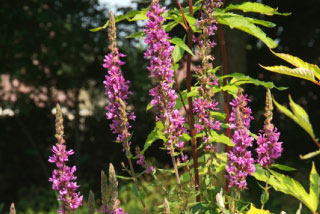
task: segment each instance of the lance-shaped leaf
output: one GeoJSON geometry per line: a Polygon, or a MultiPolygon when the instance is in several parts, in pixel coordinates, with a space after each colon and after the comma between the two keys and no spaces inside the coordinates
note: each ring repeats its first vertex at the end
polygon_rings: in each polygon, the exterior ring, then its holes
{"type": "Polygon", "coordinates": [[[270,48],[275,48],[277,45],[271,38],[267,37],[266,33],[265,33],[257,26],[253,23],[259,23],[254,19],[246,17],[233,13],[229,12],[225,12],[222,10],[216,9],[215,14],[215,16],[220,24],[228,25],[231,29],[234,28],[241,30],[254,36],[259,39],[264,43],[270,48]]]}
{"type": "Polygon", "coordinates": [[[180,47],[189,53],[193,56],[194,56],[194,55],[191,50],[185,43],[181,38],[175,37],[171,39],[171,43],[172,43],[180,47]]]}
{"type": "Polygon", "coordinates": [[[309,120],[308,114],[306,112],[301,106],[295,103],[294,102],[289,94],[290,105],[292,112],[288,109],[280,104],[273,98],[273,101],[277,108],[283,113],[290,118],[299,125],[310,135],[312,139],[315,139],[315,135],[311,124],[309,120]]]}
{"type": "Polygon", "coordinates": [[[283,15],[287,16],[291,14],[292,13],[280,13],[277,8],[273,8],[269,6],[265,5],[261,3],[253,2],[245,2],[241,4],[240,4],[233,5],[233,4],[228,5],[225,9],[226,11],[233,10],[240,10],[244,12],[253,12],[260,13],[266,15],[272,16],[273,15],[283,15]]]}
{"type": "Polygon", "coordinates": [[[305,155],[299,155],[300,159],[307,159],[312,158],[320,154],[320,150],[318,150],[313,152],[312,152],[305,155]]]}
{"type": "Polygon", "coordinates": [[[320,68],[316,65],[305,62],[299,58],[288,54],[282,53],[277,53],[271,50],[272,53],[278,57],[284,60],[295,67],[296,68],[290,68],[286,66],[281,65],[277,66],[265,66],[259,65],[263,68],[270,71],[278,73],[296,77],[308,80],[317,84],[319,84],[315,78],[320,79],[320,68]]]}
{"type": "Polygon", "coordinates": [[[269,169],[272,175],[268,176],[266,171],[258,166],[256,166],[256,170],[253,176],[258,180],[266,182],[268,180],[269,185],[273,187],[276,191],[284,192],[282,193],[288,194],[296,198],[303,203],[314,213],[315,213],[318,207],[319,203],[319,176],[316,170],[314,163],[313,162],[312,168],[309,179],[310,183],[309,193],[307,193],[303,186],[297,181],[287,176],[269,169]]]}

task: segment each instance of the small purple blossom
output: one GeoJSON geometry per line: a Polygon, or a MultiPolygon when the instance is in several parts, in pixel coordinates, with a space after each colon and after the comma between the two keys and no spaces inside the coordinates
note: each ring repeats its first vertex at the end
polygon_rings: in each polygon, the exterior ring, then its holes
{"type": "Polygon", "coordinates": [[[272,111],[273,110],[271,93],[269,89],[267,90],[266,99],[266,108],[265,118],[266,116],[265,122],[264,129],[259,131],[261,132],[259,135],[257,140],[258,148],[256,148],[256,152],[258,153],[258,157],[257,162],[263,167],[268,167],[272,164],[274,160],[281,156],[281,154],[283,150],[282,146],[282,142],[279,142],[279,138],[280,134],[277,130],[277,128],[271,123],[273,114],[272,111]]]}
{"type": "Polygon", "coordinates": [[[146,24],[146,28],[144,30],[147,35],[144,40],[149,46],[145,53],[145,58],[150,58],[150,64],[147,68],[150,72],[150,77],[154,79],[157,83],[157,84],[154,88],[150,89],[149,94],[153,97],[150,104],[156,108],[156,121],[162,120],[164,124],[164,132],[168,138],[167,142],[164,144],[171,153],[174,145],[182,146],[182,142],[179,142],[179,138],[186,130],[183,125],[184,123],[184,118],[179,115],[179,111],[175,109],[177,95],[173,87],[173,80],[174,72],[172,68],[171,54],[174,48],[169,41],[170,38],[163,28],[161,23],[165,20],[161,15],[161,13],[166,11],[164,6],[161,9],[158,1],[153,1],[147,14],[149,19],[146,24]]]}
{"type": "Polygon", "coordinates": [[[144,156],[141,153],[139,149],[137,149],[138,157],[138,159],[136,163],[142,167],[146,169],[146,173],[149,174],[150,174],[150,173],[155,171],[155,167],[154,169],[153,165],[147,163],[144,156]]]}
{"type": "Polygon", "coordinates": [[[227,157],[228,157],[226,169],[227,173],[226,177],[229,181],[229,187],[235,187],[239,190],[247,189],[246,176],[251,175],[255,172],[254,160],[251,155],[251,152],[246,149],[252,146],[254,139],[250,134],[248,127],[250,126],[250,122],[252,117],[251,114],[243,114],[242,112],[251,112],[250,108],[246,106],[247,102],[244,102],[246,96],[243,96],[241,88],[238,92],[238,97],[231,102],[232,104],[239,103],[239,105],[233,106],[231,114],[235,116],[235,130],[233,134],[232,141],[234,143],[234,147],[228,152],[227,157]],[[245,121],[243,116],[246,116],[245,121]]]}
{"type": "Polygon", "coordinates": [[[63,137],[64,132],[63,131],[63,120],[61,110],[59,105],[57,103],[56,114],[56,133],[57,131],[56,138],[58,139],[58,143],[52,147],[53,155],[49,157],[49,163],[55,163],[57,168],[53,170],[52,176],[49,180],[52,184],[52,189],[58,191],[59,195],[58,200],[61,201],[60,208],[58,209],[58,213],[66,213],[66,211],[75,211],[78,207],[82,205],[83,195],[82,197],[78,191],[76,194],[76,191],[79,187],[76,182],[73,182],[78,178],[74,174],[76,170],[76,166],[70,167],[65,164],[68,160],[69,156],[74,154],[74,150],[66,150],[65,141],[63,137]]]}

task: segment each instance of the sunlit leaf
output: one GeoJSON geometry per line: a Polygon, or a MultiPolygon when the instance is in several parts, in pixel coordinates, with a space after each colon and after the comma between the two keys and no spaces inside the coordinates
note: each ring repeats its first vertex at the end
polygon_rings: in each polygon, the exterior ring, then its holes
{"type": "Polygon", "coordinates": [[[228,5],[225,9],[226,11],[233,10],[240,10],[244,12],[253,12],[260,13],[266,15],[272,16],[273,15],[283,15],[287,16],[291,14],[292,13],[279,13],[277,8],[273,8],[269,6],[260,3],[254,2],[245,2],[241,4],[232,5],[234,4],[232,4],[228,5]]]}
{"type": "Polygon", "coordinates": [[[283,74],[300,78],[308,80],[313,82],[315,81],[314,74],[312,71],[304,68],[288,68],[290,67],[279,65],[281,66],[265,66],[259,65],[263,68],[270,71],[278,73],[283,74]]]}
{"type": "Polygon", "coordinates": [[[272,163],[271,168],[275,168],[285,171],[295,171],[296,169],[285,165],[279,164],[273,164],[272,163]]]}
{"type": "Polygon", "coordinates": [[[235,28],[241,30],[254,36],[261,40],[264,43],[270,48],[275,48],[277,45],[271,38],[267,37],[265,33],[258,27],[249,20],[251,19],[240,15],[228,12],[224,12],[221,10],[216,9],[218,10],[215,11],[215,16],[220,24],[228,25],[231,28],[235,28]]]}
{"type": "Polygon", "coordinates": [[[246,214],[270,214],[270,211],[261,209],[255,208],[253,204],[251,204],[250,208],[247,212],[246,214]]]}
{"type": "Polygon", "coordinates": [[[230,138],[229,138],[223,134],[218,134],[217,132],[213,131],[211,131],[210,134],[210,140],[208,141],[213,142],[222,143],[227,145],[230,146],[234,146],[234,143],[231,142],[230,138]]]}
{"type": "Polygon", "coordinates": [[[256,166],[256,170],[253,176],[258,180],[266,182],[270,185],[277,191],[284,192],[282,193],[288,194],[296,198],[303,203],[314,213],[315,213],[318,207],[319,203],[319,176],[317,172],[313,162],[312,169],[310,175],[310,184],[309,193],[307,193],[303,186],[297,181],[287,176],[269,169],[271,174],[272,175],[268,176],[266,171],[258,166],[256,166]]]}
{"type": "Polygon", "coordinates": [[[273,98],[273,101],[277,108],[283,113],[290,118],[305,130],[311,137],[313,140],[315,137],[315,135],[311,124],[308,116],[304,109],[300,106],[294,103],[290,96],[289,98],[290,100],[290,106],[292,110],[292,112],[288,109],[280,104],[273,98]]]}
{"type": "Polygon", "coordinates": [[[312,152],[305,155],[301,155],[299,156],[301,160],[302,159],[309,159],[314,157],[320,154],[320,150],[318,150],[313,152],[312,152]]]}
{"type": "Polygon", "coordinates": [[[263,68],[270,71],[279,73],[304,79],[311,81],[315,83],[320,84],[316,81],[315,76],[319,81],[320,79],[320,68],[316,65],[305,62],[299,58],[288,54],[282,53],[277,53],[271,50],[272,53],[278,57],[284,60],[294,66],[296,67],[294,68],[290,68],[286,66],[281,65],[279,66],[265,66],[259,65],[263,68]]]}

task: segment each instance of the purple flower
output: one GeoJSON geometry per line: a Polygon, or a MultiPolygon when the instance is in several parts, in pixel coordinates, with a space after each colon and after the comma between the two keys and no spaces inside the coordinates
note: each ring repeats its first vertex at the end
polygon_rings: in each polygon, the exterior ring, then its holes
{"type": "Polygon", "coordinates": [[[213,13],[215,9],[220,6],[220,1],[209,0],[205,0],[203,10],[196,24],[202,32],[197,38],[193,36],[193,41],[197,44],[198,54],[201,61],[201,66],[198,67],[196,71],[197,76],[197,80],[199,84],[198,93],[199,97],[194,99],[193,107],[193,111],[195,115],[198,119],[198,121],[195,125],[196,131],[198,133],[204,132],[202,138],[205,144],[204,149],[206,151],[214,151],[213,145],[210,142],[210,134],[211,130],[220,130],[220,121],[216,120],[211,116],[211,112],[219,109],[217,107],[218,103],[214,98],[214,95],[212,91],[212,86],[216,86],[218,84],[218,80],[215,76],[213,68],[213,62],[214,58],[211,54],[211,50],[217,44],[213,41],[212,37],[215,33],[217,29],[217,21],[214,16],[213,13]]]}
{"type": "Polygon", "coordinates": [[[239,90],[237,97],[238,98],[231,100],[233,101],[229,103],[232,107],[232,112],[231,112],[229,121],[230,123],[230,127],[231,129],[235,129],[237,127],[236,122],[236,108],[239,107],[240,111],[240,117],[242,121],[242,124],[248,129],[250,129],[250,123],[253,118],[255,117],[251,116],[252,110],[248,107],[247,106],[248,102],[251,102],[251,100],[247,98],[248,96],[249,95],[244,95],[243,96],[242,91],[239,90]]]}
{"type": "Polygon", "coordinates": [[[153,97],[150,104],[156,108],[156,120],[161,120],[164,124],[164,132],[168,138],[167,142],[165,142],[165,145],[170,152],[172,152],[173,145],[181,146],[183,142],[179,142],[179,138],[186,130],[183,125],[184,121],[184,118],[180,116],[178,110],[175,109],[177,95],[173,87],[173,80],[174,72],[172,68],[171,54],[174,48],[168,40],[170,39],[168,35],[162,27],[162,23],[165,19],[161,16],[161,12],[165,12],[165,8],[160,8],[158,1],[154,1],[151,5],[148,14],[149,20],[147,21],[145,31],[147,35],[144,40],[149,47],[145,53],[145,58],[150,58],[150,64],[147,68],[150,72],[150,77],[154,79],[157,84],[154,88],[150,89],[149,94],[153,97]]]}
{"type": "Polygon", "coordinates": [[[130,156],[130,144],[129,139],[131,135],[129,131],[131,127],[128,120],[134,120],[135,116],[133,112],[127,112],[127,103],[128,95],[132,93],[129,90],[129,81],[125,80],[122,74],[121,67],[124,63],[120,58],[125,56],[124,54],[120,53],[117,47],[116,38],[116,30],[115,25],[114,18],[112,14],[110,14],[109,39],[111,44],[109,46],[110,53],[105,56],[103,67],[107,69],[109,73],[105,77],[104,83],[109,103],[106,107],[107,111],[106,115],[108,119],[112,120],[112,124],[109,125],[114,134],[118,134],[116,140],[123,143],[124,150],[126,151],[127,156],[130,156]]]}
{"type": "Polygon", "coordinates": [[[268,167],[272,164],[274,160],[281,156],[281,154],[283,150],[282,146],[282,142],[278,142],[280,134],[281,133],[277,132],[277,128],[273,128],[266,133],[264,130],[261,130],[262,133],[260,133],[257,140],[258,148],[256,148],[256,152],[258,153],[258,157],[257,162],[263,167],[268,167]]]}
{"type": "Polygon", "coordinates": [[[238,97],[231,102],[233,105],[231,116],[232,114],[235,118],[235,122],[234,127],[236,129],[233,134],[232,141],[235,144],[233,148],[228,152],[227,157],[228,157],[226,169],[227,173],[226,177],[229,181],[229,187],[235,187],[239,190],[247,189],[246,177],[254,173],[255,171],[254,160],[251,155],[251,151],[247,151],[248,147],[251,147],[254,139],[250,134],[248,127],[250,126],[250,122],[252,117],[251,114],[243,114],[242,112],[251,112],[250,108],[246,106],[247,103],[245,99],[248,96],[243,96],[241,88],[238,92],[238,97]],[[240,105],[234,105],[235,103],[240,105]],[[242,117],[245,116],[245,118],[242,117]]]}
{"type": "Polygon", "coordinates": [[[256,148],[256,152],[258,153],[258,158],[257,162],[263,167],[268,167],[272,164],[274,160],[281,156],[281,154],[283,150],[282,146],[282,142],[278,142],[280,134],[271,122],[273,114],[272,111],[273,110],[271,93],[269,89],[267,90],[266,99],[266,105],[265,122],[264,129],[259,131],[261,132],[259,135],[257,140],[258,148],[256,148]]]}
{"type": "Polygon", "coordinates": [[[58,143],[52,147],[53,155],[49,157],[49,163],[55,163],[57,168],[53,170],[52,176],[49,180],[52,184],[52,189],[58,191],[59,195],[58,200],[62,202],[59,209],[58,208],[58,213],[66,213],[66,211],[76,210],[82,203],[83,196],[81,196],[79,192],[75,193],[79,186],[76,182],[73,182],[78,178],[74,174],[76,170],[76,166],[70,167],[66,165],[69,156],[74,154],[73,150],[66,151],[66,147],[65,142],[63,138],[63,122],[61,110],[59,105],[57,105],[56,124],[56,133],[57,131],[56,138],[58,139],[58,143]]]}

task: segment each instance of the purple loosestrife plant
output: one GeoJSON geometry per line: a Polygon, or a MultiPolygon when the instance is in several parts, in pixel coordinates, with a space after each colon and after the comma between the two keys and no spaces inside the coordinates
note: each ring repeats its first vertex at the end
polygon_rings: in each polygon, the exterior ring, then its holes
{"type": "MultiPolygon", "coordinates": [[[[244,121],[248,123],[245,126],[242,112],[248,112],[249,107],[246,107],[246,105],[237,105],[232,107],[232,112],[236,119],[235,130],[233,134],[232,141],[235,145],[227,154],[228,159],[226,169],[227,173],[226,177],[229,181],[229,187],[235,187],[237,190],[237,192],[247,188],[246,179],[247,175],[252,175],[255,171],[254,160],[251,156],[251,152],[246,149],[252,146],[254,139],[250,134],[249,128],[246,128],[250,125],[251,115],[249,114],[245,114],[248,120],[244,121]]],[[[230,104],[234,105],[236,103],[247,104],[246,97],[248,96],[243,96],[241,88],[238,92],[238,97],[230,104]]]]}
{"type": "Polygon", "coordinates": [[[130,144],[129,139],[131,135],[129,131],[130,125],[128,120],[134,120],[135,116],[133,112],[127,112],[127,101],[128,95],[132,93],[129,90],[129,81],[124,79],[121,70],[121,66],[125,63],[119,59],[125,56],[124,54],[120,53],[117,47],[116,36],[116,30],[114,18],[112,12],[110,13],[109,38],[110,43],[109,47],[110,53],[105,56],[103,67],[107,69],[109,73],[105,77],[104,83],[109,103],[106,108],[108,113],[106,113],[107,119],[112,119],[112,124],[109,125],[114,134],[118,134],[117,141],[122,142],[127,156],[128,158],[130,155],[130,144]]]}
{"type": "Polygon", "coordinates": [[[272,111],[273,109],[271,93],[269,89],[267,90],[266,99],[266,105],[265,109],[266,111],[265,116],[264,129],[260,131],[259,135],[257,139],[258,148],[256,148],[256,152],[258,153],[258,157],[257,162],[263,167],[264,167],[268,168],[274,161],[276,159],[281,156],[282,150],[283,152],[282,146],[282,142],[278,142],[280,134],[277,130],[277,128],[271,123],[273,115],[272,111]]]}
{"type": "MultiPolygon", "coordinates": [[[[108,73],[105,77],[104,83],[107,95],[110,103],[106,108],[108,112],[106,114],[108,119],[112,119],[112,123],[110,127],[113,131],[113,133],[118,134],[117,141],[122,142],[130,168],[131,174],[135,183],[136,187],[139,193],[139,188],[137,180],[135,174],[131,158],[130,146],[131,142],[129,142],[131,135],[129,131],[130,125],[128,120],[134,120],[135,116],[133,112],[127,112],[127,101],[128,95],[132,93],[129,90],[129,83],[131,82],[125,80],[123,76],[121,70],[121,66],[125,63],[119,59],[125,55],[120,53],[117,47],[116,36],[116,31],[115,20],[112,12],[110,12],[109,29],[109,40],[110,44],[109,47],[110,53],[105,56],[103,67],[108,69],[108,73]]],[[[146,213],[148,212],[144,203],[143,200],[140,200],[144,208],[146,213]]]]}
{"type": "Polygon", "coordinates": [[[219,130],[221,125],[220,121],[214,119],[211,115],[211,111],[215,111],[219,109],[217,107],[218,103],[214,98],[214,95],[212,91],[212,86],[217,86],[217,79],[215,75],[212,62],[213,62],[214,58],[211,54],[211,50],[216,44],[212,38],[217,30],[217,21],[213,15],[214,9],[220,6],[221,1],[205,0],[203,10],[199,19],[196,24],[202,32],[196,39],[194,36],[194,40],[197,44],[198,54],[201,60],[201,65],[197,68],[196,72],[199,85],[198,91],[199,97],[194,98],[193,109],[194,114],[198,117],[198,122],[195,126],[197,133],[204,132],[203,140],[205,144],[204,149],[206,151],[213,151],[213,146],[209,143],[211,130],[219,130]]]}
{"type": "Polygon", "coordinates": [[[162,120],[165,126],[164,131],[168,139],[165,145],[171,154],[172,154],[174,146],[181,150],[184,146],[184,142],[179,140],[179,138],[186,130],[183,125],[184,123],[184,118],[179,115],[179,111],[175,109],[177,95],[175,90],[173,88],[174,81],[173,80],[174,73],[172,66],[171,55],[174,47],[170,44],[168,35],[165,31],[162,26],[164,19],[160,14],[165,11],[165,7],[161,8],[158,1],[153,1],[147,14],[149,20],[147,21],[145,31],[147,35],[144,40],[149,46],[145,54],[145,58],[150,58],[150,64],[147,68],[150,72],[150,77],[154,79],[157,83],[157,84],[154,88],[150,89],[149,93],[153,98],[150,104],[156,108],[156,121],[162,120]]]}
{"type": "Polygon", "coordinates": [[[52,147],[53,155],[49,157],[49,162],[56,164],[57,169],[54,169],[52,176],[49,180],[52,184],[53,190],[58,190],[59,194],[58,200],[61,201],[60,206],[57,213],[65,213],[74,212],[82,203],[83,196],[81,196],[79,192],[75,193],[79,186],[75,181],[77,177],[73,174],[76,170],[76,166],[70,167],[66,165],[69,156],[74,154],[73,150],[66,150],[65,141],[63,135],[64,135],[64,131],[62,114],[59,103],[56,107],[56,133],[55,137],[57,138],[58,142],[52,147]]]}

